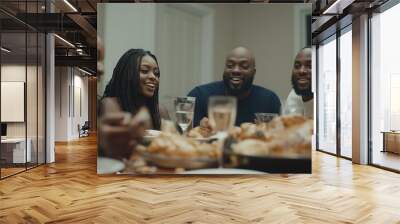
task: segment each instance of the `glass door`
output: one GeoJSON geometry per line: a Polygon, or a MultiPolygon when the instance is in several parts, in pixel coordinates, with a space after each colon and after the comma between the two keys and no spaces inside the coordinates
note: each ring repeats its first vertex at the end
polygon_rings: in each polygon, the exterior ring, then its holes
{"type": "Polygon", "coordinates": [[[26,61],[27,57],[26,38],[26,32],[1,32],[1,78],[1,104],[0,108],[1,112],[1,122],[3,127],[1,143],[1,155],[2,167],[1,174],[3,178],[26,170],[26,162],[31,160],[31,151],[27,151],[26,108],[26,80],[27,70],[26,61]]]}
{"type": "MultiPolygon", "coordinates": [[[[46,57],[45,46],[46,42],[45,35],[38,30],[14,18],[10,15],[0,12],[0,43],[1,51],[0,60],[1,102],[0,109],[1,113],[0,118],[1,128],[0,161],[0,179],[4,178],[37,166],[37,165],[45,163],[45,69],[45,63],[46,57]]],[[[14,9],[20,14],[27,13],[45,13],[43,8],[45,1],[9,1],[0,3],[0,7],[6,7],[14,9]]]]}

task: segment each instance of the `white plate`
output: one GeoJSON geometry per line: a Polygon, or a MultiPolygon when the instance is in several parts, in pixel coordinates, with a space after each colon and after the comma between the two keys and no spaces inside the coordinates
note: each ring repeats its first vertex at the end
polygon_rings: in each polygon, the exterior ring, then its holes
{"type": "Polygon", "coordinates": [[[194,169],[198,169],[211,167],[215,167],[217,164],[217,159],[215,158],[207,158],[202,157],[198,158],[193,158],[177,157],[167,156],[160,154],[154,154],[146,152],[141,152],[142,155],[145,160],[154,164],[160,167],[169,168],[177,168],[194,169]]]}
{"type": "Polygon", "coordinates": [[[145,131],[145,135],[143,136],[148,137],[156,137],[160,135],[161,133],[161,131],[156,130],[152,130],[150,129],[145,131]]]}
{"type": "Polygon", "coordinates": [[[152,130],[148,129],[150,130],[146,130],[144,135],[143,138],[143,142],[145,145],[149,145],[151,142],[152,141],[156,138],[161,134],[161,132],[157,130],[152,130]]]}
{"type": "Polygon", "coordinates": [[[243,169],[225,168],[214,168],[212,169],[202,169],[187,171],[180,173],[183,174],[265,174],[267,173],[259,171],[243,169]]]}
{"type": "Polygon", "coordinates": [[[122,162],[118,160],[113,159],[104,157],[98,157],[97,160],[97,174],[110,174],[115,173],[124,169],[125,168],[125,164],[122,162]]]}

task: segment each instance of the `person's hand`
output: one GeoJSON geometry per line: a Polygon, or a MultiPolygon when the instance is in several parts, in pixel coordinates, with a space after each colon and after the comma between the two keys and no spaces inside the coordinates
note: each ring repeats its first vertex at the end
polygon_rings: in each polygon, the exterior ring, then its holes
{"type": "Polygon", "coordinates": [[[213,130],[211,126],[208,118],[207,117],[203,117],[205,118],[201,119],[199,127],[200,127],[200,129],[201,135],[206,137],[210,136],[213,132],[213,130]]]}
{"type": "Polygon", "coordinates": [[[122,112],[106,113],[100,120],[99,125],[99,133],[98,135],[99,145],[102,149],[105,156],[118,159],[129,158],[134,148],[137,144],[140,139],[144,134],[144,129],[139,122],[133,122],[129,113],[122,112]]]}
{"type": "Polygon", "coordinates": [[[102,113],[99,119],[98,139],[99,145],[103,151],[104,156],[120,159],[125,158],[129,158],[135,147],[141,139],[145,132],[145,131],[148,126],[149,117],[148,113],[145,109],[141,110],[132,118],[131,113],[123,112],[119,106],[115,98],[105,98],[102,102],[102,113]]]}

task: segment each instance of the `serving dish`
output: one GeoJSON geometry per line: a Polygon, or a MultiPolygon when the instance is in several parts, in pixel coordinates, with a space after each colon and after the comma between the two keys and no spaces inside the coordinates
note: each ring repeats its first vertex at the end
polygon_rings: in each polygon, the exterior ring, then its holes
{"type": "Polygon", "coordinates": [[[205,168],[216,167],[217,165],[217,159],[215,158],[203,157],[180,157],[168,156],[160,154],[151,153],[144,151],[139,151],[142,156],[146,161],[159,167],[168,168],[173,168],[196,169],[200,169],[205,168]]]}
{"type": "Polygon", "coordinates": [[[311,156],[299,155],[278,156],[274,155],[244,155],[236,153],[232,150],[232,144],[238,143],[234,138],[228,137],[224,143],[224,163],[226,167],[255,170],[261,171],[269,173],[311,173],[311,156]]]}

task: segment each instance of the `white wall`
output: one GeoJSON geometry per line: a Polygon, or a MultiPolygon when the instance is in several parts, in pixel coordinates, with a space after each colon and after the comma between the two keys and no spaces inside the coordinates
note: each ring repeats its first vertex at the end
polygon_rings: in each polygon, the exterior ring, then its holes
{"type": "Polygon", "coordinates": [[[69,67],[56,67],[55,96],[55,122],[56,126],[55,131],[55,141],[67,141],[79,138],[78,127],[77,129],[78,124],[83,125],[88,119],[88,78],[85,76],[77,69],[69,67]],[[79,113],[79,109],[76,105],[80,104],[82,108],[82,114],[79,113]],[[80,88],[80,103],[78,102],[79,98],[79,93],[75,90],[79,90],[80,88]]]}
{"type": "Polygon", "coordinates": [[[254,84],[263,86],[272,90],[280,97],[282,104],[286,99],[291,87],[290,79],[295,56],[300,49],[305,47],[306,39],[306,15],[311,13],[311,4],[250,4],[206,4],[206,6],[211,8],[215,11],[214,20],[214,29],[213,74],[214,80],[221,80],[226,56],[232,48],[242,45],[247,47],[255,53],[257,72],[254,84]]]}
{"type": "MultiPolygon", "coordinates": [[[[211,55],[212,59],[212,76],[214,80],[221,80],[226,56],[232,48],[241,45],[248,47],[255,53],[257,69],[255,84],[263,86],[272,90],[278,95],[283,104],[291,88],[290,78],[295,54],[304,46],[305,38],[305,13],[311,13],[311,4],[202,4],[201,8],[208,7],[213,11],[213,29],[210,33],[213,41],[211,55]]],[[[98,21],[99,36],[103,39],[105,47],[105,75],[99,81],[98,94],[102,95],[105,86],[112,74],[112,70],[120,56],[129,48],[136,47],[157,51],[155,35],[159,35],[154,4],[99,4],[100,7],[98,21]]],[[[168,74],[164,73],[162,68],[169,65],[164,63],[160,68],[162,76],[162,85],[169,85],[168,82],[175,82],[175,79],[168,79],[168,74]]],[[[170,51],[170,57],[178,58],[183,56],[170,51]]],[[[177,95],[187,95],[186,91],[177,95]]],[[[160,91],[160,96],[165,93],[160,91]]],[[[184,43],[184,39],[178,41],[184,43]]]]}
{"type": "MultiPolygon", "coordinates": [[[[44,96],[43,81],[44,75],[40,66],[38,67],[29,65],[27,66],[19,64],[3,64],[1,67],[1,81],[24,82],[26,87],[26,108],[25,103],[20,112],[24,114],[26,109],[26,120],[22,122],[7,122],[7,137],[25,138],[25,134],[29,140],[30,138],[32,155],[33,161],[36,162],[36,154],[39,149],[39,162],[44,163],[44,124],[45,124],[43,111],[44,107],[44,96]]],[[[1,108],[2,111],[7,110],[12,110],[12,108],[1,108]]],[[[3,98],[8,96],[2,96],[3,98]]]]}
{"type": "Polygon", "coordinates": [[[280,98],[283,103],[291,88],[290,80],[293,61],[293,38],[294,30],[292,6],[285,4],[281,5],[276,5],[265,7],[259,7],[259,5],[251,5],[254,7],[241,8],[237,5],[234,9],[234,14],[233,23],[241,29],[233,29],[234,43],[237,45],[244,45],[251,49],[255,55],[257,72],[255,80],[256,84],[263,86],[274,91],[280,98]],[[260,24],[265,28],[261,29],[260,24]]]}
{"type": "MultiPolygon", "coordinates": [[[[30,70],[33,68],[31,67],[26,68],[25,65],[12,64],[14,65],[2,65],[1,68],[1,81],[19,81],[27,83],[26,82],[25,76],[26,74],[26,69],[30,70]]],[[[25,122],[10,122],[12,123],[7,123],[7,137],[25,137],[25,122]]],[[[1,110],[7,110],[7,108],[1,108],[1,110]]]]}
{"type": "Polygon", "coordinates": [[[221,80],[225,63],[225,59],[226,55],[235,45],[234,41],[233,32],[235,26],[232,20],[234,16],[233,13],[233,5],[217,4],[207,4],[208,7],[213,8],[216,12],[214,16],[214,37],[213,66],[213,76],[214,80],[221,80]]]}
{"type": "Polygon", "coordinates": [[[79,137],[78,129],[77,128],[77,127],[79,123],[81,127],[85,122],[86,121],[88,121],[88,104],[89,106],[88,99],[88,77],[86,76],[81,76],[84,74],[79,72],[79,71],[75,69],[74,81],[73,85],[75,90],[73,94],[74,94],[74,102],[75,106],[74,107],[75,113],[73,113],[72,126],[72,135],[74,138],[79,137]],[[78,96],[77,90],[80,90],[80,99],[78,96]],[[80,114],[79,108],[80,106],[81,112],[80,114]],[[79,104],[78,100],[82,101],[79,104]]]}
{"type": "Polygon", "coordinates": [[[55,70],[56,75],[55,76],[55,114],[55,141],[68,141],[68,127],[67,123],[68,117],[68,106],[69,108],[68,102],[69,98],[68,93],[68,87],[70,83],[68,73],[68,67],[56,67],[55,70]]]}
{"type": "MultiPolygon", "coordinates": [[[[161,4],[156,7],[157,12],[156,25],[156,48],[154,52],[158,59],[161,73],[159,93],[160,103],[170,111],[174,111],[173,100],[176,96],[185,95],[195,86],[213,81],[213,42],[213,23],[214,11],[210,8],[194,4],[161,4]]],[[[174,113],[169,113],[172,117],[174,113]]]]}
{"type": "Polygon", "coordinates": [[[155,4],[133,4],[126,3],[110,4],[98,4],[97,7],[103,15],[98,17],[98,26],[99,30],[98,35],[103,39],[105,51],[104,66],[104,73],[103,77],[98,79],[98,95],[102,95],[105,87],[112,75],[113,70],[118,60],[128,49],[135,48],[142,48],[154,52],[155,46],[155,31],[156,9],[155,4]]]}

